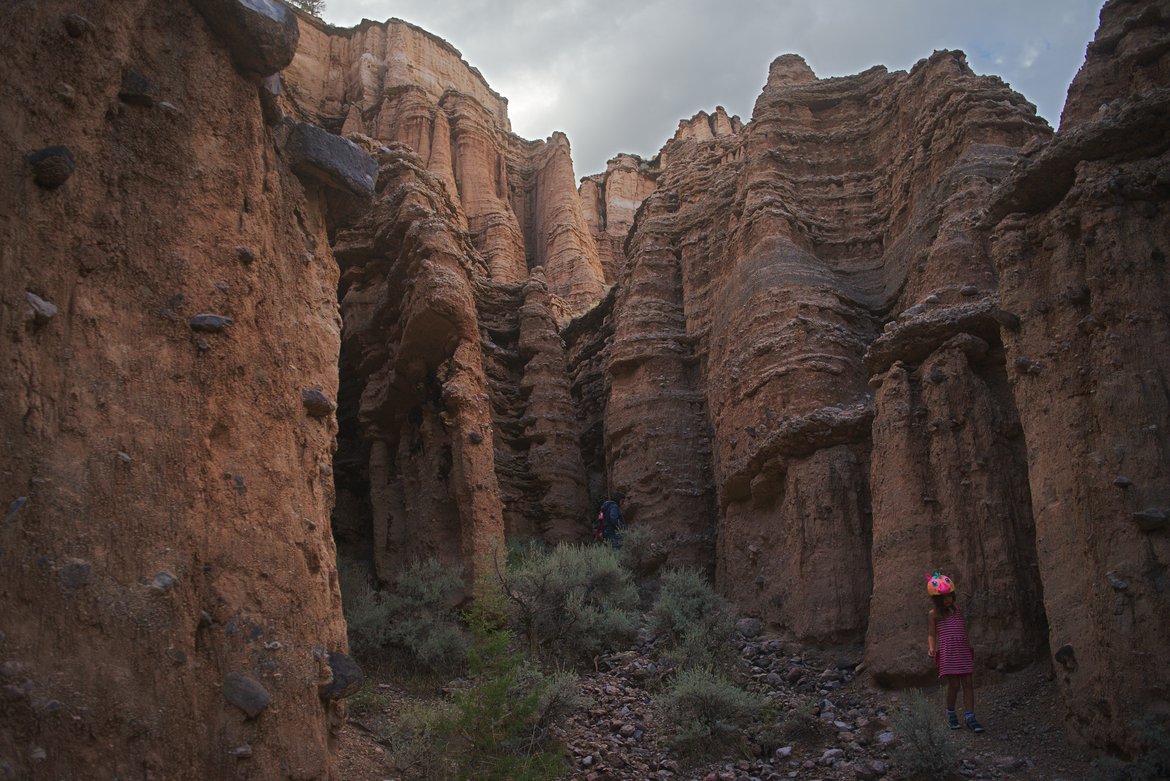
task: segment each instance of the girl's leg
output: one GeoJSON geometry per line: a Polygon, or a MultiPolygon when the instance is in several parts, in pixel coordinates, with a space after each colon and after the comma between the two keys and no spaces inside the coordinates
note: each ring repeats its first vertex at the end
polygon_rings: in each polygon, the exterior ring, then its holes
{"type": "Polygon", "coordinates": [[[961,677],[961,682],[963,693],[964,706],[967,713],[973,713],[975,709],[975,704],[973,688],[973,675],[969,674],[961,677]]]}
{"type": "Polygon", "coordinates": [[[948,710],[954,710],[956,704],[958,692],[960,687],[960,677],[951,675],[946,677],[947,684],[946,701],[948,710]]]}

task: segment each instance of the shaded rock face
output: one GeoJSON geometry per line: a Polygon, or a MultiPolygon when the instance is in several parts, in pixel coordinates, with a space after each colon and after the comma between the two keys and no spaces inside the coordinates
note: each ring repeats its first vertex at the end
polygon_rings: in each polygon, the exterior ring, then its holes
{"type": "Polygon", "coordinates": [[[1010,380],[1025,440],[1038,554],[1055,671],[1063,686],[1070,723],[1087,739],[1117,746],[1133,745],[1132,722],[1166,707],[1170,686],[1164,665],[1157,664],[1170,640],[1170,601],[1167,597],[1170,544],[1165,525],[1142,521],[1170,506],[1167,379],[1170,374],[1166,263],[1170,233],[1170,96],[1165,79],[1170,62],[1170,4],[1163,2],[1107,2],[1101,13],[1101,27],[1073,84],[1056,139],[1032,153],[999,190],[990,210],[997,224],[993,253],[1001,279],[1001,306],[1019,316],[1019,329],[1004,331],[1010,380]]]}
{"type": "MultiPolygon", "coordinates": [[[[870,633],[867,662],[879,675],[893,671],[895,658],[914,653],[913,677],[929,674],[920,636],[926,609],[918,573],[950,555],[959,579],[974,596],[972,631],[1008,636],[1005,658],[1019,664],[1037,651],[1038,625],[1003,621],[1023,598],[1040,590],[1034,570],[1028,570],[1031,520],[1019,444],[989,467],[992,478],[1013,486],[991,504],[1008,506],[1008,516],[948,519],[961,532],[948,542],[933,531],[942,515],[927,515],[920,529],[884,498],[903,495],[904,470],[882,457],[886,435],[910,438],[920,412],[887,420],[871,389],[896,360],[903,371],[917,372],[949,338],[980,334],[999,345],[994,270],[979,212],[1023,144],[1048,134],[1029,105],[997,79],[976,77],[958,54],[941,52],[904,74],[875,69],[854,77],[819,81],[799,58],[778,58],[747,127],[718,111],[686,121],[662,151],[656,191],[643,203],[628,244],[629,260],[617,301],[606,418],[610,472],[648,507],[637,516],[683,539],[700,532],[696,518],[717,522],[717,542],[689,555],[714,562],[718,585],[744,610],[815,641],[855,640],[865,635],[872,614],[883,619],[870,633]],[[1000,523],[1021,539],[1022,554],[1007,556],[982,540],[1000,535],[1000,523]],[[892,630],[885,616],[918,616],[914,637],[892,630]],[[871,550],[876,534],[902,541],[871,550]],[[1022,594],[999,584],[1025,580],[1022,594]]],[[[986,416],[969,414],[973,450],[1001,440],[993,413],[1014,421],[1011,397],[1004,388],[1003,352],[987,346],[987,373],[998,380],[986,416]]],[[[959,442],[945,441],[921,476],[927,484],[968,464],[959,442]]],[[[938,400],[939,407],[969,402],[965,396],[938,400]]]]}
{"type": "Polygon", "coordinates": [[[457,225],[456,209],[439,181],[425,171],[418,156],[400,146],[381,152],[377,204],[359,223],[339,234],[333,251],[342,270],[345,355],[361,387],[356,414],[368,446],[368,486],[375,559],[380,572],[395,573],[418,559],[435,558],[450,566],[463,566],[470,584],[475,563],[485,561],[503,539],[501,504],[492,451],[492,424],[473,287],[476,278],[485,275],[484,261],[457,225]]]}
{"type": "Polygon", "coordinates": [[[329,753],[331,708],[317,697],[322,652],[346,650],[330,535],[332,419],[307,417],[300,398],[304,386],[335,395],[339,324],[335,292],[337,279],[320,202],[306,195],[262,121],[255,85],[237,72],[223,44],[188,3],[106,2],[90,21],[69,16],[79,5],[50,1],[0,7],[0,67],[7,85],[0,96],[0,151],[9,174],[0,183],[0,331],[2,335],[0,428],[3,520],[0,527],[0,622],[2,659],[19,663],[28,698],[5,704],[0,720],[0,755],[19,778],[98,778],[336,778],[329,753]],[[37,185],[25,153],[65,144],[77,166],[68,180],[51,190],[37,185]],[[159,102],[119,101],[127,67],[149,75],[159,102]],[[217,330],[193,331],[189,320],[209,311],[231,324],[217,330]],[[256,696],[240,702],[238,680],[252,681],[256,696]],[[253,747],[248,761],[228,754],[243,743],[253,747]],[[249,248],[250,265],[240,261],[239,247],[249,248]]]}

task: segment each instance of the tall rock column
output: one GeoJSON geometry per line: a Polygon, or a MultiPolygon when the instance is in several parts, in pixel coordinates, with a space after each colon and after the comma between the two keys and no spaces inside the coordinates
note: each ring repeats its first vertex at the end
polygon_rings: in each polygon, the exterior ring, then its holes
{"type": "Polygon", "coordinates": [[[378,203],[359,223],[337,235],[335,254],[344,272],[346,290],[342,303],[346,348],[361,387],[359,418],[370,449],[369,474],[375,541],[375,558],[380,576],[389,580],[416,559],[435,557],[448,566],[463,566],[469,587],[485,558],[503,545],[502,513],[492,454],[491,414],[472,281],[485,272],[485,262],[458,228],[457,210],[439,181],[424,170],[420,159],[402,145],[382,153],[378,203]]]}
{"type": "Polygon", "coordinates": [[[993,253],[1000,273],[1002,306],[1019,318],[1018,327],[1004,329],[1012,387],[1025,436],[1038,551],[1054,664],[1072,726],[1085,738],[1100,745],[1134,748],[1139,740],[1135,720],[1164,711],[1170,696],[1170,672],[1164,662],[1170,641],[1170,379],[1170,320],[1166,259],[1170,251],[1170,95],[1164,76],[1170,67],[1170,2],[1110,1],[1101,10],[1101,25],[1072,88],[1059,133],[1050,144],[1036,151],[1008,179],[991,208],[997,227],[993,253]]]}
{"type": "Polygon", "coordinates": [[[592,526],[587,498],[578,423],[572,398],[564,348],[549,306],[549,298],[542,271],[538,268],[525,286],[520,316],[519,352],[525,361],[520,390],[526,401],[523,419],[525,434],[531,443],[528,452],[529,470],[539,486],[543,528],[539,530],[542,538],[550,544],[582,541],[589,538],[592,526]]]}
{"type": "Polygon", "coordinates": [[[704,397],[683,310],[683,289],[679,261],[672,244],[673,214],[678,208],[677,196],[654,196],[635,240],[638,246],[617,293],[613,344],[607,361],[609,384],[605,421],[605,447],[610,491],[620,490],[627,495],[629,521],[650,529],[653,540],[662,545],[671,564],[694,564],[709,568],[712,560],[712,493],[710,487],[710,440],[704,397]]]}

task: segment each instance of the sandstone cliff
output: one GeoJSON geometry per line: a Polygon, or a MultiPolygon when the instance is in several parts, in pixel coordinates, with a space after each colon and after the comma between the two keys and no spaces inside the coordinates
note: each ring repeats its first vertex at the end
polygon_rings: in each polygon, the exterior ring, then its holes
{"type": "Polygon", "coordinates": [[[1164,711],[1170,698],[1170,678],[1160,662],[1170,641],[1169,541],[1170,364],[1166,264],[1170,200],[1170,3],[1115,0],[1103,8],[1100,27],[1070,91],[1059,132],[1051,144],[1034,150],[994,196],[990,214],[997,224],[993,254],[1001,278],[1001,305],[1019,318],[1018,325],[1004,330],[1009,377],[1025,440],[1037,547],[1055,669],[1062,684],[1070,723],[1087,739],[1116,746],[1132,745],[1134,721],[1164,711]]]}
{"type": "Polygon", "coordinates": [[[511,133],[505,102],[449,44],[399,19],[341,30],[274,5],[215,0],[73,6],[20,1],[0,10],[0,64],[17,78],[0,87],[0,147],[9,160],[0,190],[0,329],[4,336],[0,582],[0,771],[61,776],[331,778],[330,726],[358,673],[347,665],[329,524],[347,555],[371,559],[385,581],[416,558],[435,557],[472,577],[509,536],[584,541],[601,495],[625,490],[630,522],[650,532],[651,564],[705,568],[740,610],[799,640],[824,644],[864,642],[866,666],[880,684],[929,681],[922,573],[939,567],[956,578],[982,669],[1014,669],[1051,655],[1073,726],[1090,742],[1132,749],[1135,722],[1170,701],[1166,671],[1168,522],[1166,240],[1170,2],[1110,0],[1055,136],[1027,102],[997,78],[974,75],[959,52],[937,52],[909,70],[819,80],[799,56],[778,57],[747,124],[720,108],[687,119],[652,161],[622,154],[577,187],[565,136],[530,142],[511,133]]]}
{"type": "MultiPolygon", "coordinates": [[[[332,702],[317,693],[330,679],[329,653],[346,650],[330,531],[332,417],[316,417],[336,391],[340,323],[335,296],[337,269],[328,244],[321,186],[300,183],[275,135],[264,124],[254,79],[233,67],[233,52],[190,3],[117,3],[15,2],[0,7],[0,147],[6,173],[0,186],[0,272],[1,392],[0,655],[5,693],[0,720],[0,776],[8,778],[334,778],[329,749],[332,702]]],[[[297,25],[290,15],[271,24],[273,42],[297,25]]]]}

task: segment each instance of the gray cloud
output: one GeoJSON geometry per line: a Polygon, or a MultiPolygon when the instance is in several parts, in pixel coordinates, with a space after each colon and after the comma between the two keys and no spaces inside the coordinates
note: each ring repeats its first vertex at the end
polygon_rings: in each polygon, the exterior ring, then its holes
{"type": "Polygon", "coordinates": [[[514,131],[527,138],[542,138],[560,129],[570,137],[578,175],[602,171],[606,160],[620,151],[652,156],[673,133],[679,120],[720,104],[747,120],[765,79],[769,62],[781,53],[801,53],[820,77],[854,74],[877,64],[904,70],[936,49],[963,49],[975,72],[998,75],[1036,104],[1040,114],[1056,125],[1069,83],[1083,59],[1085,47],[1095,31],[1101,0],[643,0],[457,0],[327,0],[325,16],[330,23],[349,26],[366,17],[380,21],[395,15],[449,40],[510,104],[514,131]]]}

